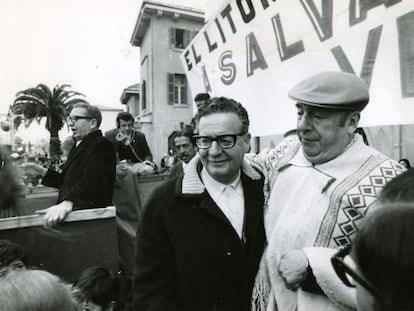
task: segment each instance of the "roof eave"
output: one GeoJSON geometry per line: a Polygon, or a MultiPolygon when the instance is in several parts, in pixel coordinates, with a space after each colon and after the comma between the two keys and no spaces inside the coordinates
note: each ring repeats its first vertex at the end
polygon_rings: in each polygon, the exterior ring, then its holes
{"type": "Polygon", "coordinates": [[[153,1],[144,1],[141,7],[130,41],[131,45],[140,47],[153,15],[160,16],[164,15],[171,16],[174,18],[182,18],[199,21],[204,23],[204,12],[197,9],[180,6],[174,6],[161,3],[153,1]]]}

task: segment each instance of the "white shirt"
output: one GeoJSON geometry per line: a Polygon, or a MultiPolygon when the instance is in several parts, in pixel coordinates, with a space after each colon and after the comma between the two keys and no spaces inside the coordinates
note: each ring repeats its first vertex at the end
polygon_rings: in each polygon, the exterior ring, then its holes
{"type": "Polygon", "coordinates": [[[240,238],[242,238],[244,215],[244,204],[245,206],[243,189],[240,177],[240,171],[235,181],[228,185],[219,182],[210,176],[207,171],[203,168],[201,172],[201,177],[206,189],[214,201],[230,222],[240,238]]]}

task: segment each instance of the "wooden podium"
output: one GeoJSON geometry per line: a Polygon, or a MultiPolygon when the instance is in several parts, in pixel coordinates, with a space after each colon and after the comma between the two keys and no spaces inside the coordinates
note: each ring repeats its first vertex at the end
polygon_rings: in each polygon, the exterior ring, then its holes
{"type": "Polygon", "coordinates": [[[111,269],[115,274],[118,270],[118,251],[117,240],[116,215],[114,206],[105,208],[91,209],[73,211],[67,217],[63,223],[53,228],[45,228],[43,215],[34,215],[0,219],[0,239],[7,239],[22,246],[26,254],[28,266],[46,270],[59,276],[69,283],[74,283],[81,271],[92,266],[98,265],[111,269]]]}

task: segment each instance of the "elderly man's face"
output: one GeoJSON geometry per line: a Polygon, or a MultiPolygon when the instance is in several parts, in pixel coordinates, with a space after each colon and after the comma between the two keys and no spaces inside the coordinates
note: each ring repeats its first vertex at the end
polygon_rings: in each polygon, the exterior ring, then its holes
{"type": "Polygon", "coordinates": [[[188,163],[195,155],[197,151],[197,149],[189,137],[185,136],[179,136],[174,139],[175,149],[179,159],[186,163],[188,163]]]}
{"type": "Polygon", "coordinates": [[[213,138],[224,135],[237,135],[234,147],[226,149],[219,146],[216,141],[212,141],[211,146],[206,149],[199,149],[200,158],[203,165],[211,177],[220,182],[226,184],[233,182],[236,179],[241,166],[244,154],[249,150],[250,134],[241,135],[242,125],[241,121],[236,113],[216,113],[204,116],[200,119],[199,128],[199,136],[205,136],[213,138]]]}
{"type": "Polygon", "coordinates": [[[341,111],[324,108],[315,107],[299,103],[297,105],[298,115],[297,126],[299,139],[300,139],[305,157],[314,164],[318,164],[326,162],[342,154],[345,148],[352,139],[352,135],[358,124],[359,116],[359,112],[348,113],[341,111]]]}

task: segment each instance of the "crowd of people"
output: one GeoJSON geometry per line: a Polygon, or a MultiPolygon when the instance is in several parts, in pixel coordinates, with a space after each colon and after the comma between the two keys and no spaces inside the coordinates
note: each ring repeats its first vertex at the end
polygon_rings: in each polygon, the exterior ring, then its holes
{"type": "MultiPolygon", "coordinates": [[[[49,272],[26,267],[24,250],[10,241],[0,241],[0,311],[3,306],[8,310],[94,310],[249,311],[357,310],[361,311],[414,310],[414,301],[411,297],[414,255],[411,249],[414,237],[410,226],[414,221],[414,173],[407,159],[396,161],[367,145],[358,130],[362,112],[369,102],[368,84],[353,74],[341,72],[323,72],[304,79],[292,88],[287,95],[294,101],[297,111],[297,129],[277,146],[255,154],[250,152],[249,116],[242,104],[230,98],[200,94],[195,97],[198,110],[190,125],[185,126],[174,137],[174,151],[179,159],[170,169],[169,180],[155,189],[141,213],[136,234],[135,258],[130,301],[120,301],[119,276],[105,267],[89,267],[80,274],[76,282],[69,284],[49,272]]],[[[80,102],[71,110],[68,120],[75,142],[61,171],[57,172],[34,164],[25,164],[23,169],[42,175],[42,183],[59,188],[58,202],[45,211],[45,225],[56,226],[74,209],[110,206],[116,178],[125,175],[136,164],[155,170],[150,149],[143,134],[133,129],[134,117],[128,113],[120,113],[117,118],[117,128],[102,135],[99,129],[101,118],[98,108],[80,102]]],[[[9,196],[1,197],[0,212],[13,216],[16,186],[10,184],[9,196]]],[[[2,156],[1,184],[7,174],[7,160],[2,156]]]]}

